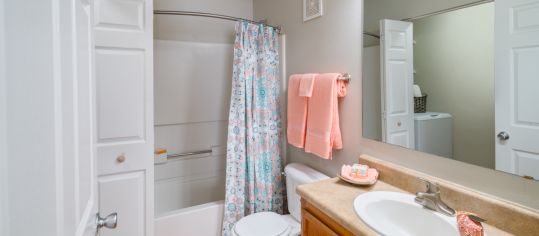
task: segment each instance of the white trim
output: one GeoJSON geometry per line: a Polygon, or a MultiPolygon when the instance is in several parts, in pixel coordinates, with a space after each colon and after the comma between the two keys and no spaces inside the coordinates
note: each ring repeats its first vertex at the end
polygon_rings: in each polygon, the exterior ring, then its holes
{"type": "Polygon", "coordinates": [[[62,91],[62,73],[61,48],[60,11],[60,0],[51,0],[52,24],[51,23],[52,33],[52,71],[54,95],[54,151],[55,171],[56,217],[56,231],[58,236],[62,236],[65,232],[64,223],[64,189],[63,156],[63,120],[62,91]]]}
{"type": "Polygon", "coordinates": [[[10,235],[9,230],[8,215],[9,217],[7,188],[8,183],[7,179],[8,175],[7,160],[7,137],[6,130],[7,126],[6,105],[6,97],[7,85],[5,69],[5,36],[4,1],[0,1],[0,52],[2,52],[0,55],[0,235],[10,235]]]}
{"type": "MultiPolygon", "coordinates": [[[[79,79],[75,79],[72,86],[73,96],[72,107],[73,105],[73,120],[74,136],[76,139],[74,143],[74,152],[77,156],[73,158],[74,180],[74,190],[73,188],[74,196],[75,216],[76,217],[75,222],[79,222],[79,225],[75,226],[77,230],[75,235],[82,235],[82,232],[79,233],[81,221],[80,203],[80,187],[79,158],[78,156],[80,148],[79,141],[79,109],[78,105],[79,101],[78,83],[79,79]]],[[[70,65],[72,68],[71,74],[72,78],[78,78],[78,74],[79,70],[78,66],[77,47],[78,37],[76,25],[76,18],[77,11],[75,2],[71,6],[71,13],[69,16],[72,23],[70,29],[72,33],[70,38],[72,43],[71,46],[71,55],[72,61],[70,65]]],[[[87,206],[84,211],[86,215],[82,215],[83,217],[87,216],[86,212],[92,210],[91,206],[87,206]]]]}

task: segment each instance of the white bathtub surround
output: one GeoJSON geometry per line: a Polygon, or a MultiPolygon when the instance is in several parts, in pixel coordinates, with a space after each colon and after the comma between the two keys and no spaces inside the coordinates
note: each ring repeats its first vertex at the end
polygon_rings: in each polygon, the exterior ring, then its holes
{"type": "Polygon", "coordinates": [[[179,209],[188,208],[202,204],[217,201],[224,199],[224,191],[226,151],[224,146],[214,147],[212,154],[204,154],[194,155],[187,158],[169,160],[164,164],[159,164],[155,165],[155,207],[156,217],[167,215],[179,209]]]}
{"type": "Polygon", "coordinates": [[[217,236],[221,235],[221,228],[223,212],[223,201],[215,201],[217,202],[212,202],[169,212],[155,219],[155,235],[158,236],[189,235],[212,236],[217,236]]]}

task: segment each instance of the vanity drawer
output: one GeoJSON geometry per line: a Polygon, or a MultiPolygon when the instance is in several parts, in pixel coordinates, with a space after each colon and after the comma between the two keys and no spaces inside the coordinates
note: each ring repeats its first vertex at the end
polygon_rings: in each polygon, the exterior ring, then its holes
{"type": "Polygon", "coordinates": [[[334,220],[328,216],[308,202],[302,199],[301,201],[302,209],[302,229],[301,236],[337,236],[341,235],[343,236],[354,235],[334,220]]]}
{"type": "Polygon", "coordinates": [[[309,213],[309,212],[305,211],[302,220],[302,235],[305,236],[313,236],[317,235],[323,236],[321,235],[328,236],[338,236],[338,234],[336,233],[325,224],[309,213]]]}

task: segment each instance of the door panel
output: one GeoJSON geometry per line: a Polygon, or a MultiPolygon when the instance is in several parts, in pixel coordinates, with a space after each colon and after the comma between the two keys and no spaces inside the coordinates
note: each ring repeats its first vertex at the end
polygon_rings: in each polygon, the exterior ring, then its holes
{"type": "Polygon", "coordinates": [[[99,197],[100,201],[99,212],[118,212],[118,225],[116,229],[112,230],[102,229],[101,236],[121,235],[138,236],[145,235],[145,173],[142,171],[128,173],[103,176],[99,177],[99,197]]]}
{"type": "Polygon", "coordinates": [[[140,141],[144,139],[145,118],[144,120],[145,108],[144,98],[145,92],[145,76],[144,72],[145,58],[145,52],[141,50],[121,49],[109,49],[97,48],[96,53],[97,91],[97,105],[98,143],[107,143],[123,141],[140,141]]]}
{"type": "Polygon", "coordinates": [[[105,28],[107,27],[115,29],[119,28],[137,30],[142,31],[144,27],[144,18],[145,14],[144,7],[144,0],[132,0],[128,1],[124,0],[97,0],[95,4],[97,9],[95,17],[96,26],[105,28]],[[119,12],[124,14],[118,14],[119,12]]]}
{"type": "Polygon", "coordinates": [[[539,82],[537,78],[539,74],[539,68],[536,64],[539,60],[539,0],[496,0],[495,4],[496,36],[495,54],[496,60],[496,133],[504,132],[508,135],[507,139],[501,138],[496,139],[496,169],[519,175],[527,175],[539,180],[539,146],[537,142],[539,138],[539,110],[537,106],[539,102],[539,82]]]}
{"type": "Polygon", "coordinates": [[[95,36],[96,70],[96,113],[95,120],[97,132],[96,136],[98,163],[100,212],[102,217],[117,211],[118,217],[117,229],[101,229],[101,235],[126,236],[153,235],[154,210],[153,151],[154,142],[153,121],[153,0],[95,0],[94,12],[95,20],[94,26],[95,36]]]}
{"type": "Polygon", "coordinates": [[[381,23],[381,49],[382,101],[382,137],[383,141],[389,143],[409,148],[414,148],[414,121],[413,98],[413,34],[412,23],[389,20],[382,20],[381,23]]]}

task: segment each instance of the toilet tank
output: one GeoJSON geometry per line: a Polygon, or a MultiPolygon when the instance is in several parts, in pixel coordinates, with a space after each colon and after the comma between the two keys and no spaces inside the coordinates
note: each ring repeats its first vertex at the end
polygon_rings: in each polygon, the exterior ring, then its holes
{"type": "Polygon", "coordinates": [[[427,112],[425,113],[415,113],[414,119],[415,121],[415,150],[453,159],[453,135],[452,118],[451,114],[435,112],[427,112]]]}
{"type": "Polygon", "coordinates": [[[301,222],[301,207],[300,198],[296,191],[296,187],[302,184],[310,183],[322,180],[329,179],[329,177],[307,166],[297,163],[292,163],[285,166],[286,180],[286,188],[287,192],[288,208],[292,217],[293,217],[299,222],[301,222]]]}

